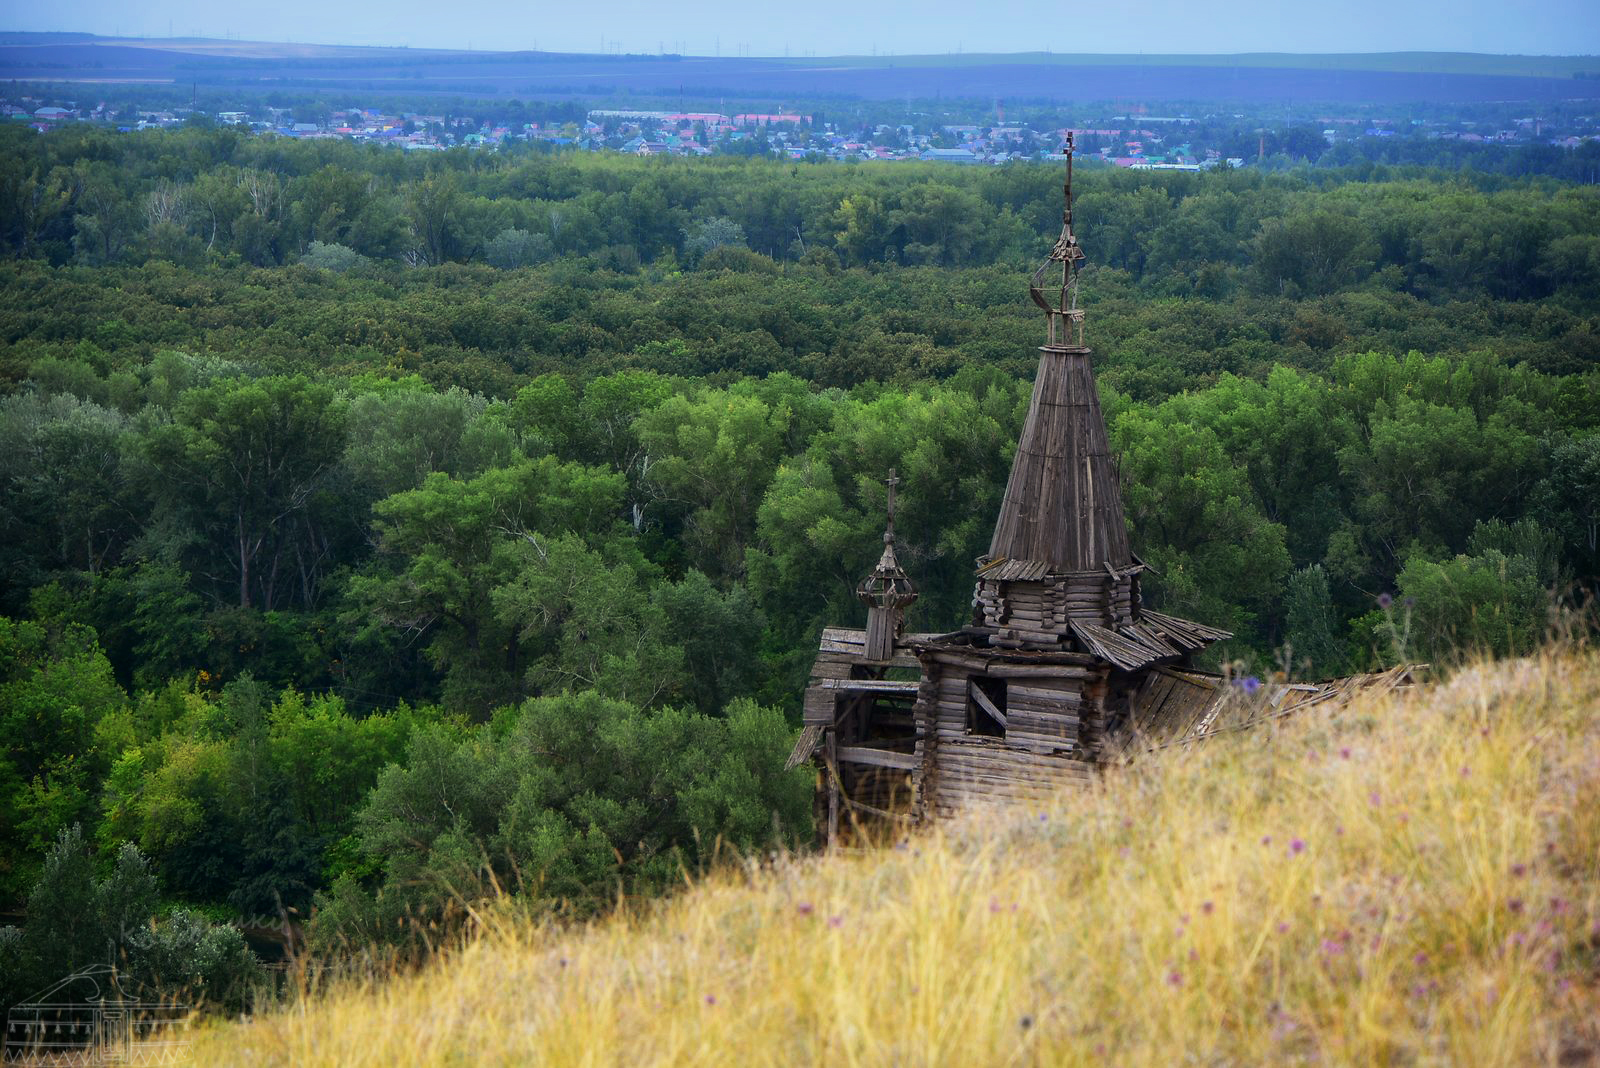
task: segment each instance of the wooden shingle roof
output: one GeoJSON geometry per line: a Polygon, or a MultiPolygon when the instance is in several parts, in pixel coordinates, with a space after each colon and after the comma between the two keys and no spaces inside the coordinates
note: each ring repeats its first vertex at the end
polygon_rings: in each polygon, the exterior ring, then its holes
{"type": "Polygon", "coordinates": [[[1086,347],[1044,346],[1029,410],[989,550],[989,557],[1042,563],[1061,572],[1100,570],[1106,563],[1121,569],[1132,563],[1121,495],[1086,347]]]}

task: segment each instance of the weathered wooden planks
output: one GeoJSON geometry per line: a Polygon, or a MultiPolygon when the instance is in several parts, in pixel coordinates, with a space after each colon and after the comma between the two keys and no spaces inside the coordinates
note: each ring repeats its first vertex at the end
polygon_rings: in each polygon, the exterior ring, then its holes
{"type": "Polygon", "coordinates": [[[1014,561],[1040,561],[1062,571],[1089,570],[1108,560],[1121,567],[1131,563],[1120,490],[1115,475],[1087,348],[1046,347],[1042,352],[1030,405],[988,555],[1014,561]]]}
{"type": "Polygon", "coordinates": [[[919,688],[920,682],[877,679],[840,679],[828,678],[820,681],[819,686],[826,691],[914,696],[919,688]]]}
{"type": "Polygon", "coordinates": [[[838,747],[838,759],[843,762],[907,770],[913,770],[919,765],[914,752],[904,752],[887,749],[862,746],[838,747]]]}
{"type": "Polygon", "coordinates": [[[1089,780],[1090,770],[1086,763],[1066,756],[1037,754],[991,740],[942,742],[938,769],[932,780],[932,795],[928,800],[930,809],[938,816],[950,815],[972,805],[988,802],[1009,803],[1046,801],[1058,790],[1082,785],[1089,780]]]}

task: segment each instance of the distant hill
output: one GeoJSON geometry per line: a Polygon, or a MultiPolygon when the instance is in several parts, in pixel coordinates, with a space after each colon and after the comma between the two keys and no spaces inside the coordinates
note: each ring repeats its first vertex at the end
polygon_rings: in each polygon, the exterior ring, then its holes
{"type": "Polygon", "coordinates": [[[477,941],[422,973],[345,984],[244,1024],[220,1024],[199,1036],[196,1063],[224,1065],[667,1064],[1033,1065],[1038,1064],[1593,1064],[1600,1055],[1600,657],[1585,651],[1467,668],[1437,687],[1293,717],[1196,748],[1168,750],[1106,775],[1103,787],[1032,808],[979,815],[865,854],[738,865],[664,903],[570,930],[489,914],[477,941]]]}
{"type": "Polygon", "coordinates": [[[1107,100],[1350,103],[1542,101],[1600,97],[1600,76],[1600,57],[1537,57],[1441,53],[1173,55],[1062,55],[1047,53],[827,57],[798,59],[461,51],[187,39],[108,38],[84,34],[0,33],[0,79],[42,82],[167,83],[266,89],[347,89],[377,92],[434,92],[484,95],[595,98],[621,94],[727,96],[758,98],[994,98],[1080,102],[1107,100]]]}

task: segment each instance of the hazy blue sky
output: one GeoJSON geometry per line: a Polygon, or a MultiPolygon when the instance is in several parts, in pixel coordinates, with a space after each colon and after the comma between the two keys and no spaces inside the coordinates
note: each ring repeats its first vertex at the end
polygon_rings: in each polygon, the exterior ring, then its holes
{"type": "Polygon", "coordinates": [[[1424,50],[1543,54],[1600,53],[1600,4],[1593,0],[1346,0],[1340,3],[1278,2],[1271,0],[1110,0],[1097,4],[1032,0],[928,0],[922,3],[824,0],[776,5],[738,0],[602,0],[592,3],[519,3],[514,0],[320,0],[293,0],[237,5],[224,0],[157,0],[131,5],[124,0],[63,0],[11,6],[0,18],[0,30],[78,30],[109,34],[234,36],[246,39],[493,49],[679,51],[695,54],[750,55],[949,52],[953,51],[1188,52],[1288,51],[1298,52],[1424,50]]]}

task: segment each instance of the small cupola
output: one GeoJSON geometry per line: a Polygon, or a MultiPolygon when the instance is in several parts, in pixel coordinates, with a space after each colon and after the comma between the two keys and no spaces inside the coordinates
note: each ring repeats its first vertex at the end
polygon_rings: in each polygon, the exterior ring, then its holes
{"type": "Polygon", "coordinates": [[[916,586],[899,564],[896,556],[894,524],[897,478],[892,468],[886,481],[888,505],[886,529],[883,536],[884,548],[876,567],[857,585],[856,594],[868,607],[864,659],[883,661],[891,659],[904,626],[904,610],[917,600],[916,586]]]}

